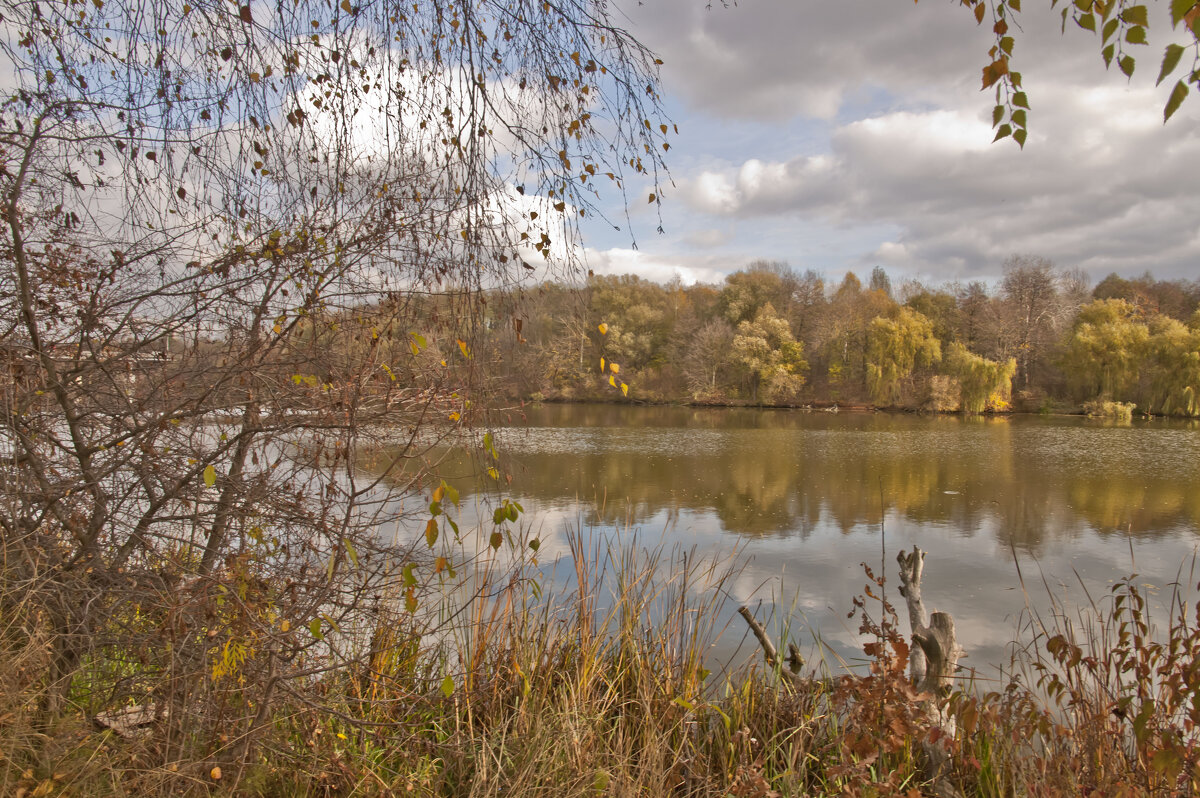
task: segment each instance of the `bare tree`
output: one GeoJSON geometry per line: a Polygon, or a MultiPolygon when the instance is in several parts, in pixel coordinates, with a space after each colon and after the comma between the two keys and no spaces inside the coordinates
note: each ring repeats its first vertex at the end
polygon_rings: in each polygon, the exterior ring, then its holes
{"type": "Polygon", "coordinates": [[[1013,351],[1001,354],[1015,357],[1018,365],[1018,383],[1028,389],[1033,374],[1050,346],[1057,340],[1073,310],[1060,291],[1060,274],[1052,262],[1044,258],[1026,255],[1017,255],[1009,258],[1004,265],[1004,276],[1001,287],[1005,303],[1009,329],[1008,336],[1013,351]]]}

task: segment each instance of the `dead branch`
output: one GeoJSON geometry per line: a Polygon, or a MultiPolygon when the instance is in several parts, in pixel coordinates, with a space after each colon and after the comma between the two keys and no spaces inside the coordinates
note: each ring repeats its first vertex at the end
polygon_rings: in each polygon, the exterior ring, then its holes
{"type": "MultiPolygon", "coordinates": [[[[738,613],[744,618],[763,650],[767,664],[773,668],[777,667],[779,660],[779,655],[773,643],[761,625],[745,605],[738,608],[738,613]]],[[[788,668],[779,668],[779,671],[788,683],[797,688],[805,685],[807,681],[798,674],[804,663],[803,659],[794,644],[788,643],[789,655],[787,661],[788,668]]]]}

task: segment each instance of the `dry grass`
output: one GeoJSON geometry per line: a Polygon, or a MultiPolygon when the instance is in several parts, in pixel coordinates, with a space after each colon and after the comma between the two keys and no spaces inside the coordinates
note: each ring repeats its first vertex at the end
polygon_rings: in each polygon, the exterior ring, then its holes
{"type": "MultiPolygon", "coordinates": [[[[489,579],[449,634],[429,640],[399,612],[380,612],[378,626],[358,665],[315,677],[301,690],[279,695],[253,738],[190,736],[157,728],[141,740],[126,740],[95,727],[81,702],[46,722],[34,723],[49,647],[37,619],[8,610],[0,632],[6,678],[0,684],[0,791],[4,795],[249,795],[608,796],[945,795],[1193,794],[1198,788],[1195,725],[1200,716],[1200,609],[1174,595],[1168,626],[1156,637],[1145,598],[1132,579],[1120,582],[1083,627],[1061,615],[1036,625],[1026,648],[1026,677],[986,695],[969,687],[946,702],[956,727],[949,736],[905,678],[907,647],[891,608],[867,596],[857,602],[872,664],[866,674],[811,674],[799,689],[787,686],[767,669],[717,676],[705,671],[703,656],[716,634],[722,586],[735,572],[726,566],[665,557],[663,552],[590,544],[575,535],[571,553],[576,588],[566,595],[539,597],[532,581],[517,573],[489,579]]],[[[113,671],[93,665],[77,675],[73,695],[96,695],[113,671]]]]}

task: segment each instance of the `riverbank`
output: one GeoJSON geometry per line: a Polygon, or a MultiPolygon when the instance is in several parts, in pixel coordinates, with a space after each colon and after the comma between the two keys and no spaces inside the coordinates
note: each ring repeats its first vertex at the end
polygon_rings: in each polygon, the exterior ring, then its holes
{"type": "MultiPolygon", "coordinates": [[[[11,616],[6,617],[4,659],[9,678],[0,687],[0,785],[9,796],[78,795],[547,796],[998,795],[1172,794],[1192,792],[1200,783],[1194,727],[1200,690],[1200,632],[1193,625],[1189,596],[1177,595],[1178,616],[1157,636],[1150,627],[1146,598],[1132,579],[1117,583],[1092,625],[1056,626],[1056,618],[1037,619],[1046,628],[1019,642],[1010,680],[991,689],[964,679],[947,697],[920,695],[908,680],[907,625],[874,590],[856,600],[866,665],[851,672],[820,661],[787,680],[770,667],[710,673],[705,658],[723,585],[737,573],[705,573],[677,565],[663,581],[661,554],[622,550],[594,551],[576,537],[571,562],[584,587],[565,596],[540,596],[518,572],[498,577],[434,643],[412,614],[382,612],[369,645],[336,670],[293,679],[266,707],[245,708],[257,722],[210,729],[190,725],[188,707],[146,714],[146,725],[123,735],[99,728],[88,711],[109,680],[131,678],[129,658],[120,673],[95,661],[78,670],[71,707],[53,718],[34,718],[46,652],[34,639],[21,639],[11,616]],[[704,591],[688,590],[701,577],[712,582],[704,591]]],[[[217,693],[233,703],[240,694],[236,678],[217,693]]],[[[786,650],[787,629],[771,628],[779,650],[786,650]]],[[[240,666],[256,667],[252,649],[240,666]]]]}

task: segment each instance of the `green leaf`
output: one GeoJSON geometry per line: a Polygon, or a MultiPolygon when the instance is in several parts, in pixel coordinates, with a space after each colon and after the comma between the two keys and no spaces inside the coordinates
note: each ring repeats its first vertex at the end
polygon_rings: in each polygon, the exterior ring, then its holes
{"type": "Polygon", "coordinates": [[[344,542],[347,554],[355,568],[358,568],[359,563],[357,550],[350,540],[345,540],[344,542]]]}
{"type": "Polygon", "coordinates": [[[440,688],[443,695],[448,698],[453,695],[455,688],[455,683],[453,679],[450,675],[446,675],[442,682],[440,688]]]}
{"type": "Polygon", "coordinates": [[[406,587],[416,587],[417,581],[414,573],[415,563],[409,563],[404,568],[402,572],[403,580],[406,587]]]}
{"type": "Polygon", "coordinates": [[[1011,118],[1013,125],[1022,128],[1026,127],[1026,111],[1019,109],[1011,114],[1011,118]]]}
{"type": "Polygon", "coordinates": [[[1123,9],[1120,15],[1121,20],[1130,25],[1140,26],[1144,27],[1149,25],[1147,7],[1144,5],[1136,5],[1138,6],[1127,7],[1123,9]]]}
{"type": "Polygon", "coordinates": [[[1127,31],[1126,38],[1126,42],[1132,44],[1147,44],[1146,33],[1146,27],[1132,27],[1127,31]]]}
{"type": "Polygon", "coordinates": [[[998,129],[994,138],[993,142],[997,141],[1012,134],[1012,130],[1011,125],[1005,124],[998,129]]]}
{"type": "Polygon", "coordinates": [[[210,464],[203,470],[203,478],[204,482],[207,487],[212,487],[215,485],[217,477],[214,466],[210,464]]]}
{"type": "Polygon", "coordinates": [[[311,619],[309,626],[309,630],[316,640],[323,640],[322,625],[320,617],[311,619]]]}
{"type": "Polygon", "coordinates": [[[1082,14],[1075,20],[1078,26],[1084,29],[1094,32],[1096,31],[1096,23],[1094,15],[1090,14],[1082,14]]]}
{"type": "Polygon", "coordinates": [[[503,535],[498,531],[491,533],[489,540],[489,544],[493,549],[498,550],[503,542],[503,535]]]}
{"type": "Polygon", "coordinates": [[[435,519],[431,518],[427,523],[425,531],[425,538],[429,547],[432,548],[436,543],[438,539],[439,531],[438,525],[435,519]]]}
{"type": "Polygon", "coordinates": [[[1122,73],[1131,78],[1135,68],[1135,59],[1131,56],[1126,55],[1118,58],[1118,65],[1122,73]]]}
{"type": "Polygon", "coordinates": [[[528,544],[529,548],[536,553],[540,548],[540,540],[535,538],[529,541],[528,544]]]}
{"type": "Polygon", "coordinates": [[[1027,96],[1025,92],[1016,92],[1012,98],[1012,104],[1017,107],[1029,109],[1029,107],[1027,96]]]}
{"type": "Polygon", "coordinates": [[[1176,44],[1170,44],[1165,49],[1159,76],[1155,85],[1161,84],[1168,74],[1170,74],[1177,66],[1185,49],[1183,46],[1176,44]]]}
{"type": "Polygon", "coordinates": [[[1182,80],[1177,82],[1169,98],[1164,111],[1164,123],[1171,117],[1180,106],[1188,93],[1188,87],[1182,80]]]}
{"type": "Polygon", "coordinates": [[[1119,22],[1115,19],[1112,19],[1107,22],[1102,30],[1102,37],[1103,41],[1107,42],[1117,30],[1119,26],[1119,22]]]}
{"type": "Polygon", "coordinates": [[[1177,26],[1196,4],[1198,0],[1172,0],[1171,5],[1172,26],[1177,26]]]}
{"type": "Polygon", "coordinates": [[[1014,43],[1014,38],[1010,36],[1001,37],[999,44],[1000,49],[1008,55],[1012,54],[1014,43]]]}
{"type": "Polygon", "coordinates": [[[1027,132],[1025,128],[1021,128],[1016,130],[1013,134],[1014,139],[1022,149],[1025,143],[1027,136],[1027,132]]]}
{"type": "Polygon", "coordinates": [[[450,485],[443,479],[440,486],[445,490],[445,495],[456,507],[459,506],[460,499],[459,492],[454,487],[450,485]]]}
{"type": "Polygon", "coordinates": [[[1105,63],[1106,69],[1110,66],[1115,53],[1115,44],[1110,44],[1102,49],[1101,53],[1105,63]]]}
{"type": "Polygon", "coordinates": [[[495,525],[499,525],[504,522],[506,515],[506,508],[502,507],[498,507],[493,512],[493,521],[495,525]]]}
{"type": "Polygon", "coordinates": [[[993,127],[996,127],[1004,117],[1005,111],[1005,107],[1002,105],[996,105],[993,110],[993,127]]]}

